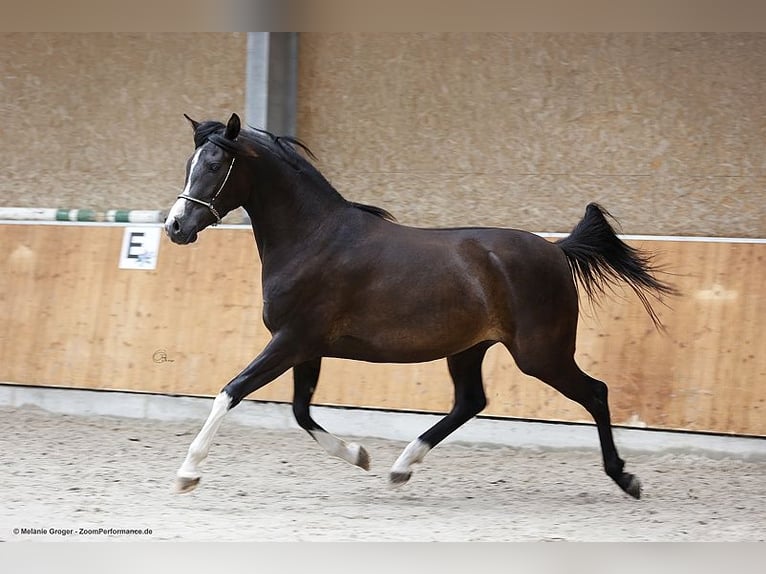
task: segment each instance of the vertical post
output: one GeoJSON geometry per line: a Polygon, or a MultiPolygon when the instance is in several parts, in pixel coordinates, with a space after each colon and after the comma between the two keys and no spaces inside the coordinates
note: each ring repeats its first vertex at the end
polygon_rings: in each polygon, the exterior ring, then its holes
{"type": "Polygon", "coordinates": [[[246,90],[245,91],[245,119],[246,123],[258,128],[265,128],[267,123],[268,85],[269,32],[249,32],[247,38],[246,90]]]}
{"type": "Polygon", "coordinates": [[[296,129],[298,35],[296,33],[250,32],[247,39],[246,101],[245,121],[254,127],[266,129],[278,135],[295,135],[296,129]]]}

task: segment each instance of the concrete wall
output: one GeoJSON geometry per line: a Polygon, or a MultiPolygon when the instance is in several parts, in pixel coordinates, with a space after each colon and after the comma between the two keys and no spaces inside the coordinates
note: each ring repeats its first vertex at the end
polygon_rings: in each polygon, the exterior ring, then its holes
{"type": "Polygon", "coordinates": [[[185,161],[193,149],[191,130],[182,114],[187,113],[193,117],[222,117],[244,108],[244,80],[246,56],[246,34],[220,34],[8,33],[0,35],[0,143],[4,152],[4,164],[0,174],[0,206],[112,209],[167,209],[183,185],[185,161]]]}
{"type": "Polygon", "coordinates": [[[765,237],[766,233],[766,156],[763,145],[766,123],[763,87],[766,83],[766,34],[305,34],[301,36],[299,118],[300,133],[321,157],[321,165],[339,189],[355,199],[387,206],[404,222],[420,225],[497,225],[549,231],[570,231],[588,201],[600,201],[621,219],[626,233],[765,237]]]}
{"type": "MultiPolygon", "coordinates": [[[[385,205],[405,223],[430,226],[475,224],[519,227],[541,231],[569,231],[589,200],[602,201],[622,222],[626,233],[766,237],[766,155],[763,150],[766,120],[762,89],[766,82],[766,34],[307,34],[299,36],[298,133],[320,157],[320,166],[343,193],[356,200],[385,205]]],[[[192,145],[182,112],[198,118],[226,118],[231,111],[244,112],[246,34],[0,34],[1,121],[5,166],[0,172],[0,205],[109,209],[166,209],[183,181],[183,165],[192,145]]]]}

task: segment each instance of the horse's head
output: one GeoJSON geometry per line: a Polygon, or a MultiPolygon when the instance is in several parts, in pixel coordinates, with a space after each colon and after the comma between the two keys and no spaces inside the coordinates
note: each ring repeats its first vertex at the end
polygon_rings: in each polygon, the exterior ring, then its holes
{"type": "Polygon", "coordinates": [[[243,204],[245,200],[246,186],[243,176],[244,167],[237,163],[235,155],[226,149],[226,142],[234,142],[240,131],[240,118],[233,113],[226,126],[218,122],[209,122],[199,123],[186,116],[195,131],[195,151],[187,162],[185,187],[168,214],[165,224],[165,230],[170,239],[176,244],[187,244],[196,241],[198,233],[206,227],[219,223],[227,213],[243,204]]]}

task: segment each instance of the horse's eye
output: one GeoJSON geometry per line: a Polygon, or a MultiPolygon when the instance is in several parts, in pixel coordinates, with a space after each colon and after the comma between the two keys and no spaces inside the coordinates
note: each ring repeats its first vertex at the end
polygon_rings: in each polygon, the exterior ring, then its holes
{"type": "Polygon", "coordinates": [[[208,166],[210,170],[214,172],[219,170],[221,166],[221,164],[219,163],[210,163],[208,166]]]}

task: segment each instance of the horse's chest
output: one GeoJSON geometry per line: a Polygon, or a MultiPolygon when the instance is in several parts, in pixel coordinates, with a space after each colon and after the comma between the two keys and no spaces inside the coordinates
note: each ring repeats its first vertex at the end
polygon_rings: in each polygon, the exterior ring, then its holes
{"type": "Polygon", "coordinates": [[[264,325],[272,332],[274,332],[284,325],[289,319],[291,312],[295,306],[294,302],[283,294],[275,293],[269,293],[264,291],[262,314],[264,325]]]}
{"type": "Polygon", "coordinates": [[[272,333],[286,326],[304,321],[309,310],[313,307],[312,303],[316,296],[317,286],[308,282],[283,281],[277,282],[263,283],[263,306],[262,315],[264,324],[272,333]]]}

